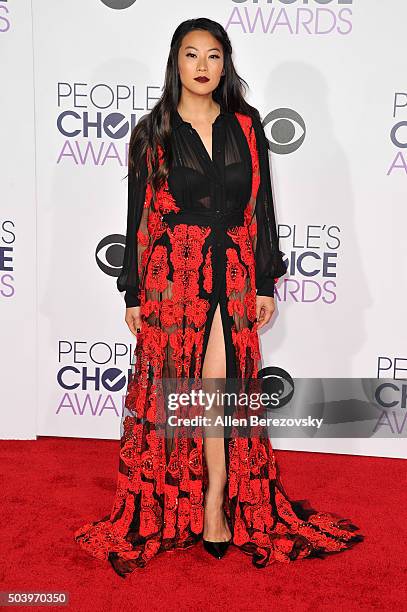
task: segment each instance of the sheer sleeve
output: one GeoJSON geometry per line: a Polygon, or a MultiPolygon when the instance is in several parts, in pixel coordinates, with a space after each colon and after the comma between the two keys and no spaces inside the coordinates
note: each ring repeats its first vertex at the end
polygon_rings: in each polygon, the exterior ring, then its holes
{"type": "Polygon", "coordinates": [[[259,165],[258,169],[259,175],[259,186],[256,199],[252,204],[249,222],[256,265],[256,283],[257,295],[274,296],[274,285],[277,280],[286,273],[287,269],[283,261],[283,254],[280,250],[277,230],[271,180],[268,143],[261,121],[255,118],[252,123],[258,155],[259,165]]]}
{"type": "Polygon", "coordinates": [[[124,296],[126,307],[140,306],[139,285],[143,270],[143,255],[149,243],[149,217],[151,209],[151,190],[147,183],[148,170],[147,161],[147,155],[145,155],[140,170],[137,176],[129,167],[128,178],[127,217],[127,225],[123,264],[117,282],[118,291],[126,291],[124,296]]]}

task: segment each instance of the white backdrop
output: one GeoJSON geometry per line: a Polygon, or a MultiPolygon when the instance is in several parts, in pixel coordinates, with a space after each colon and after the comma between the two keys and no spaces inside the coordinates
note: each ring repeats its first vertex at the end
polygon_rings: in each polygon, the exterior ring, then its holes
{"type": "MultiPolygon", "coordinates": [[[[250,84],[249,101],[260,110],[270,142],[276,213],[280,226],[281,248],[290,260],[290,275],[278,284],[276,316],[261,336],[264,365],[281,366],[294,377],[404,377],[407,366],[407,353],[404,310],[407,259],[405,243],[407,160],[407,90],[405,80],[405,31],[407,6],[403,0],[394,0],[391,12],[378,0],[302,0],[246,1],[221,0],[162,2],[151,0],[35,0],[33,13],[37,222],[38,336],[38,426],[31,434],[107,438],[118,438],[120,417],[134,347],[133,338],[124,322],[125,304],[115,285],[122,252],[126,217],[126,157],[131,125],[152,108],[161,91],[171,35],[180,21],[204,15],[223,23],[232,41],[237,72],[250,84]]],[[[35,199],[32,189],[34,136],[31,124],[24,127],[24,139],[5,132],[15,152],[1,170],[16,176],[24,168],[24,181],[4,192],[14,216],[25,207],[20,236],[26,233],[24,270],[19,271],[24,301],[15,296],[12,305],[15,328],[1,357],[9,369],[7,389],[12,387],[13,401],[7,395],[6,432],[22,431],[21,410],[33,418],[32,388],[21,397],[17,378],[22,368],[20,347],[27,351],[24,372],[34,373],[33,336],[23,332],[21,317],[34,335],[34,252],[35,199]]],[[[13,121],[30,118],[33,106],[31,40],[25,31],[29,9],[19,23],[22,2],[6,2],[12,17],[14,34],[7,32],[10,57],[6,77],[6,94],[0,102],[13,121]]],[[[407,457],[404,440],[278,440],[273,444],[277,448],[407,457]]]]}
{"type": "Polygon", "coordinates": [[[0,45],[1,71],[0,102],[1,129],[0,160],[1,191],[0,202],[0,275],[1,393],[1,433],[1,438],[24,439],[35,437],[37,410],[36,267],[35,135],[34,130],[34,94],[31,1],[5,2],[0,0],[0,45]]]}

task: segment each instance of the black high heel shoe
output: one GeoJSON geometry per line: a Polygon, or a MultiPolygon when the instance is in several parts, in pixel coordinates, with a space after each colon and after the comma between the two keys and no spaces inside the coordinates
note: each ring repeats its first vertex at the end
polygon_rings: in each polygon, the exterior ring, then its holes
{"type": "MultiPolygon", "coordinates": [[[[203,539],[203,546],[206,552],[207,552],[215,558],[222,559],[226,553],[230,544],[231,544],[233,538],[233,534],[228,541],[222,541],[216,542],[203,539]]],[[[227,525],[228,525],[229,531],[230,527],[228,519],[224,513],[224,518],[227,525]]],[[[205,495],[205,507],[206,505],[206,493],[205,495]]],[[[231,534],[233,533],[230,531],[231,534]]]]}
{"type": "Polygon", "coordinates": [[[214,542],[203,539],[203,545],[205,550],[215,558],[220,559],[225,555],[230,544],[232,539],[226,542],[214,542]]]}

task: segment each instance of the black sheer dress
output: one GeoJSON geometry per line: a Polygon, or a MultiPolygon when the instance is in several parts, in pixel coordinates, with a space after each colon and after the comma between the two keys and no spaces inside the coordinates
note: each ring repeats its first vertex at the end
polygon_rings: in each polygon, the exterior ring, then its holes
{"type": "MultiPolygon", "coordinates": [[[[145,564],[159,552],[175,548],[187,548],[202,538],[205,491],[208,483],[201,428],[186,432],[182,426],[163,437],[159,432],[166,413],[157,382],[167,380],[200,379],[211,325],[216,307],[220,305],[226,352],[226,377],[232,379],[256,379],[261,365],[256,316],[256,295],[273,296],[275,281],[287,272],[279,246],[273,202],[267,141],[260,119],[222,109],[212,127],[212,159],[208,153],[197,131],[176,112],[172,114],[172,163],[168,180],[155,197],[146,182],[148,163],[147,155],[140,177],[129,175],[127,232],[123,266],[117,282],[118,289],[125,292],[126,307],[139,306],[142,322],[135,350],[135,368],[128,387],[122,423],[117,490],[110,515],[81,527],[75,533],[75,540],[92,556],[109,560],[116,572],[123,577],[145,564]]],[[[289,499],[283,488],[266,427],[249,429],[244,436],[238,435],[232,426],[225,429],[224,445],[228,479],[225,491],[225,511],[233,536],[233,543],[251,556],[255,566],[262,567],[276,561],[283,562],[342,550],[363,539],[351,522],[331,513],[321,512],[289,499]]]]}

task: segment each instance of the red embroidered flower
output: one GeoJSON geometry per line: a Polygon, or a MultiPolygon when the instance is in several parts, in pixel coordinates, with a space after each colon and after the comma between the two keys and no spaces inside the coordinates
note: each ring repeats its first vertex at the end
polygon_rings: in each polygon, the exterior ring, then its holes
{"type": "Polygon", "coordinates": [[[196,270],[175,269],[173,277],[173,300],[177,302],[195,299],[199,291],[199,274],[196,270]]]}
{"type": "Polygon", "coordinates": [[[234,529],[233,538],[233,543],[237,546],[242,546],[251,539],[248,534],[246,529],[245,524],[241,517],[240,505],[239,504],[236,506],[235,517],[234,529]]]}
{"type": "Polygon", "coordinates": [[[257,234],[257,223],[254,219],[250,224],[249,229],[249,235],[253,240],[257,234]]]}
{"type": "Polygon", "coordinates": [[[141,554],[141,550],[132,550],[130,551],[124,552],[120,552],[118,555],[121,559],[126,561],[130,560],[133,561],[139,558],[141,554]]]}
{"type": "Polygon", "coordinates": [[[198,270],[203,260],[202,251],[202,247],[205,240],[211,230],[209,227],[202,227],[194,225],[178,224],[173,230],[169,229],[167,231],[172,244],[171,261],[175,269],[194,270],[198,270]]]}
{"type": "Polygon", "coordinates": [[[236,327],[232,325],[232,340],[236,350],[241,376],[244,378],[247,374],[246,369],[247,371],[246,365],[249,360],[253,362],[254,371],[251,375],[254,377],[257,375],[258,361],[261,358],[257,328],[255,323],[251,331],[249,328],[244,328],[236,332],[236,327]]]}
{"type": "Polygon", "coordinates": [[[166,214],[172,211],[175,212],[179,212],[180,208],[176,204],[175,200],[169,189],[167,181],[164,185],[157,193],[157,208],[161,214],[166,214]]]}
{"type": "Polygon", "coordinates": [[[135,423],[135,421],[134,417],[130,416],[126,416],[123,421],[123,440],[129,440],[132,435],[135,423]]]}
{"type": "Polygon", "coordinates": [[[142,487],[140,514],[140,526],[139,531],[140,535],[145,537],[157,532],[160,528],[161,524],[161,516],[162,512],[158,503],[153,494],[154,488],[152,483],[142,482],[141,489],[142,487]]]}
{"type": "Polygon", "coordinates": [[[157,538],[151,538],[146,542],[142,556],[143,560],[144,560],[144,564],[154,557],[158,552],[161,546],[160,540],[156,537],[157,538]]]}
{"type": "MultiPolygon", "coordinates": [[[[152,391],[148,398],[148,409],[146,413],[146,417],[148,421],[156,423],[156,427],[164,424],[163,419],[157,416],[157,394],[155,390],[152,391]]],[[[161,403],[162,402],[162,398],[160,398],[161,403]]]]}
{"type": "Polygon", "coordinates": [[[247,275],[246,269],[239,260],[237,251],[233,248],[228,248],[226,251],[227,260],[226,273],[226,292],[229,297],[232,291],[243,291],[247,275]]]}
{"type": "Polygon", "coordinates": [[[259,546],[264,547],[270,547],[270,540],[269,535],[265,533],[255,532],[252,537],[253,541],[259,546]]]}
{"type": "Polygon", "coordinates": [[[295,513],[290,503],[280,490],[276,486],[275,491],[275,502],[277,511],[279,515],[283,518],[286,523],[290,524],[291,527],[295,526],[298,528],[300,521],[299,517],[295,513]]]}
{"type": "Polygon", "coordinates": [[[236,116],[239,121],[248,142],[251,155],[252,165],[252,192],[251,196],[254,200],[256,198],[260,182],[260,176],[258,152],[255,131],[253,126],[251,117],[241,113],[236,113],[236,116]]]}
{"type": "Polygon", "coordinates": [[[195,379],[199,379],[201,376],[202,357],[203,343],[204,333],[204,329],[195,332],[195,366],[194,375],[195,379]]]}
{"type": "Polygon", "coordinates": [[[244,305],[241,301],[240,299],[234,299],[230,298],[228,301],[228,312],[232,317],[235,311],[241,318],[244,316],[244,305]]]}
{"type": "Polygon", "coordinates": [[[252,330],[246,327],[236,332],[236,326],[232,326],[232,341],[235,347],[237,357],[240,368],[240,374],[243,378],[246,376],[251,376],[255,377],[257,373],[257,360],[260,359],[260,350],[257,330],[254,325],[252,330]],[[246,365],[250,362],[250,356],[253,360],[254,370],[252,373],[246,371],[247,369],[246,365]],[[248,355],[248,350],[251,353],[248,355]]]}
{"type": "Polygon", "coordinates": [[[167,466],[167,470],[173,478],[178,479],[180,474],[179,466],[178,451],[176,446],[173,451],[171,453],[169,461],[167,466]]]}
{"type": "Polygon", "coordinates": [[[129,467],[134,467],[137,462],[137,453],[133,437],[125,443],[125,444],[121,446],[120,453],[120,457],[123,462],[129,467]]]}
{"type": "Polygon", "coordinates": [[[184,376],[188,377],[195,339],[196,333],[192,328],[186,328],[184,333],[181,328],[171,333],[169,337],[170,345],[173,350],[173,358],[176,368],[177,376],[184,376]]]}
{"type": "Polygon", "coordinates": [[[146,451],[142,453],[141,458],[141,468],[146,478],[152,479],[154,476],[154,468],[153,459],[152,455],[150,451],[146,451]]]}
{"type": "Polygon", "coordinates": [[[164,327],[170,327],[176,324],[180,326],[182,324],[184,313],[184,309],[182,304],[176,303],[170,299],[166,298],[161,301],[161,322],[164,327]]]}
{"type": "Polygon", "coordinates": [[[200,298],[194,299],[196,300],[188,301],[185,308],[185,312],[187,319],[188,323],[194,323],[196,327],[200,327],[204,325],[206,321],[207,317],[207,313],[210,307],[208,300],[200,298]]]}
{"type": "Polygon", "coordinates": [[[170,539],[175,538],[176,532],[177,513],[178,497],[179,494],[178,487],[172,485],[166,484],[165,487],[164,522],[164,526],[163,539],[170,539]]]}
{"type": "Polygon", "coordinates": [[[249,236],[248,228],[245,224],[241,226],[235,226],[227,230],[227,234],[232,238],[233,242],[239,245],[240,249],[240,255],[242,260],[246,265],[250,265],[254,264],[254,258],[253,247],[252,242],[249,236]]]}
{"type": "Polygon", "coordinates": [[[180,497],[178,501],[178,518],[179,540],[182,541],[189,537],[188,528],[190,524],[190,501],[188,497],[180,497]]]}
{"type": "Polygon", "coordinates": [[[202,532],[203,528],[204,509],[203,508],[203,499],[202,480],[191,480],[190,483],[190,501],[191,507],[190,511],[191,515],[190,517],[191,529],[192,532],[198,534],[202,532]]]}
{"type": "MultiPolygon", "coordinates": [[[[179,212],[180,208],[178,207],[174,198],[170,191],[167,179],[157,192],[156,195],[156,206],[158,211],[162,214],[166,214],[172,211],[179,212]]],[[[158,143],[157,149],[159,164],[163,163],[164,155],[164,151],[162,147],[158,143]]]]}
{"type": "Polygon", "coordinates": [[[155,367],[162,368],[164,357],[164,349],[168,341],[168,334],[161,330],[160,328],[150,325],[145,321],[141,333],[140,357],[141,367],[143,363],[150,363],[155,367]]]}
{"type": "Polygon", "coordinates": [[[247,292],[244,298],[244,302],[246,306],[247,316],[250,321],[254,321],[256,318],[256,292],[253,288],[251,291],[247,292]]]}
{"type": "Polygon", "coordinates": [[[158,300],[147,300],[141,307],[141,314],[145,316],[145,317],[149,317],[153,311],[156,316],[159,316],[159,310],[160,304],[158,300]]]}
{"type": "Polygon", "coordinates": [[[188,464],[189,446],[190,443],[187,437],[180,437],[179,442],[179,448],[180,470],[180,483],[179,481],[180,490],[185,492],[190,493],[190,473],[188,464]]]}
{"type": "Polygon", "coordinates": [[[205,261],[203,267],[203,278],[204,276],[203,285],[204,288],[207,293],[212,293],[213,280],[212,265],[212,246],[209,246],[208,250],[205,257],[205,261]]]}
{"type": "Polygon", "coordinates": [[[153,241],[157,240],[167,229],[167,224],[162,220],[161,215],[158,211],[155,210],[150,212],[147,222],[148,231],[151,236],[153,241]]]}
{"type": "Polygon", "coordinates": [[[107,560],[109,552],[114,552],[118,553],[128,551],[132,549],[131,543],[124,540],[123,536],[117,533],[115,525],[108,521],[100,521],[95,524],[89,523],[84,525],[79,529],[74,532],[74,537],[77,543],[89,554],[101,560],[107,560]]]}
{"type": "Polygon", "coordinates": [[[252,443],[252,447],[249,454],[249,463],[251,472],[256,475],[259,475],[261,469],[267,462],[267,454],[262,444],[258,439],[254,438],[252,443]]]}
{"type": "Polygon", "coordinates": [[[163,245],[157,245],[154,249],[148,264],[146,280],[146,288],[162,292],[166,289],[168,282],[167,280],[169,271],[167,248],[163,245]]]}
{"type": "Polygon", "coordinates": [[[189,468],[193,474],[197,475],[201,475],[202,471],[202,458],[201,454],[198,450],[197,448],[193,448],[190,452],[189,457],[189,468]]]}

